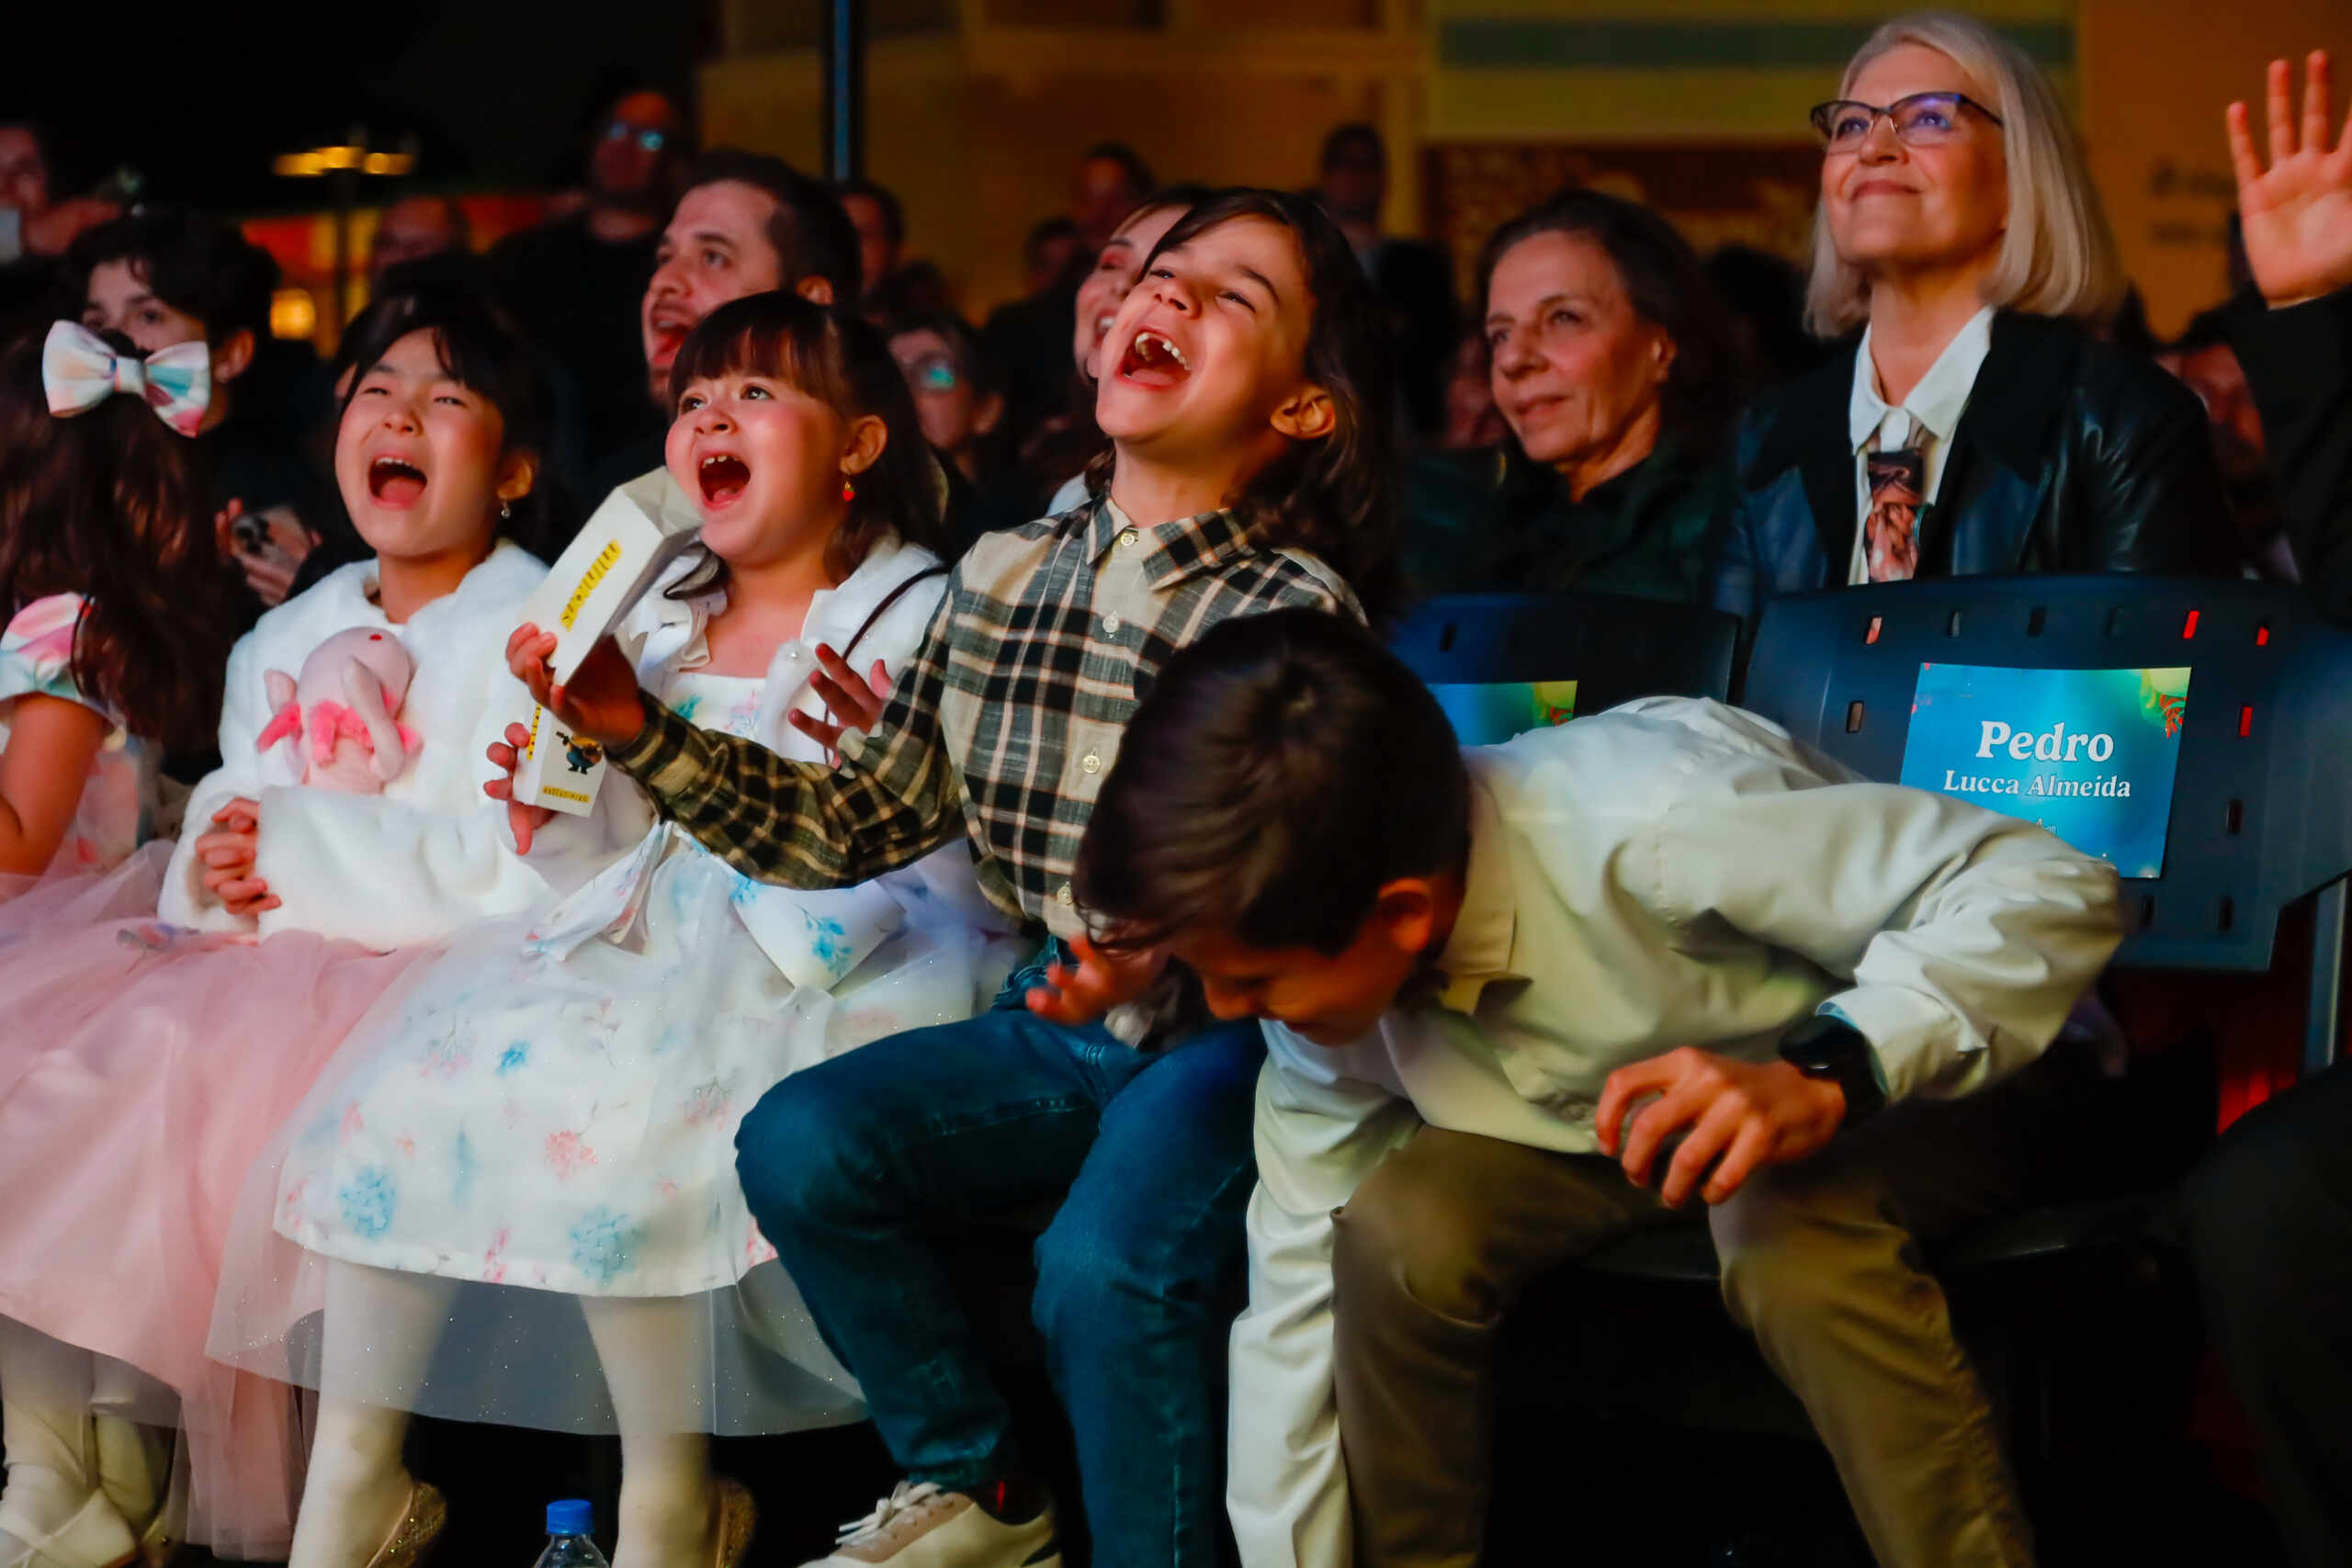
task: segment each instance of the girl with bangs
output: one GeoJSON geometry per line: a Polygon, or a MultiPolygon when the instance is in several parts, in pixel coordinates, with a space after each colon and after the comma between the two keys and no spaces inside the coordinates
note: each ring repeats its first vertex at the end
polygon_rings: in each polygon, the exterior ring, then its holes
{"type": "Polygon", "coordinates": [[[124,1562],[182,1531],[162,1505],[168,1466],[131,1422],[181,1426],[191,1483],[186,1534],[226,1556],[266,1559],[287,1548],[297,1462],[288,1391],[212,1363],[204,1348],[231,1209],[246,1171],[352,1025],[439,941],[474,919],[525,908],[592,862],[603,824],[584,818],[526,863],[480,788],[492,771],[481,753],[528,697],[495,665],[514,613],[545,568],[497,535],[535,492],[541,431],[523,347],[481,309],[461,299],[405,297],[380,303],[350,334],[355,378],[339,423],[334,466],[348,512],[376,553],[266,614],[229,656],[218,740],[224,763],[196,788],[178,843],[134,859],[0,956],[0,1373],[9,1478],[0,1514],[0,1562],[72,1568],[124,1562]],[[415,739],[407,768],[369,795],[302,783],[306,746],[263,743],[274,716],[264,673],[297,671],[327,637],[356,630],[401,642],[415,666],[400,716],[415,739]]]}
{"type": "MultiPolygon", "coordinates": [[[[808,893],[747,881],[667,821],[579,893],[510,919],[484,922],[356,1032],[248,1183],[211,1341],[215,1356],[321,1390],[318,1432],[292,1557],[296,1568],[352,1568],[421,1550],[440,1527],[442,1504],[401,1466],[411,1414],[621,1436],[619,1568],[741,1562],[753,1528],[750,1494],[708,1471],[709,1435],[781,1432],[859,1419],[856,1388],[825,1350],[748,1212],[732,1168],[736,1123],[778,1079],[877,1037],[974,1011],[981,925],[1009,928],[978,897],[960,847],[853,887],[808,893]],[[300,1317],[324,1307],[321,1336],[290,1336],[300,1317]]],[[[700,541],[616,632],[633,678],[695,722],[820,766],[818,647],[839,650],[881,688],[913,652],[945,586],[938,553],[944,487],[899,369],[876,328],[786,292],[724,304],[696,327],[675,361],[667,468],[704,517],[700,541]]],[[[513,807],[520,841],[548,831],[546,812],[513,807]]],[[[646,812],[636,786],[616,776],[603,787],[646,812]]],[[[526,738],[517,725],[494,757],[506,767],[526,738]]]]}

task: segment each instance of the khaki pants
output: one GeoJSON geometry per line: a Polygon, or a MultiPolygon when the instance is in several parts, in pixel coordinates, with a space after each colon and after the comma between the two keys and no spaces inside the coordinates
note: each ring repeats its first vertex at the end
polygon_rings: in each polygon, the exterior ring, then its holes
{"type": "MultiPolygon", "coordinates": [[[[1899,1106],[1804,1164],[1765,1168],[1710,1215],[1727,1307],[1804,1405],[1832,1457],[1875,1557],[1886,1568],[2023,1568],[2033,1562],[2028,1531],[1984,1391],[1954,1337],[1943,1290],[1922,1265],[1917,1243],[2016,1201],[2021,1122],[2005,1113],[2018,1096],[2006,1088],[1956,1102],[1899,1106]]],[[[1424,1127],[1360,1187],[1338,1218],[1335,1249],[1335,1381],[1360,1568],[1476,1568],[1481,1555],[1490,1485],[1496,1332],[1527,1280],[1634,1228],[1672,1219],[1649,1190],[1632,1186],[1613,1162],[1424,1127]]]]}

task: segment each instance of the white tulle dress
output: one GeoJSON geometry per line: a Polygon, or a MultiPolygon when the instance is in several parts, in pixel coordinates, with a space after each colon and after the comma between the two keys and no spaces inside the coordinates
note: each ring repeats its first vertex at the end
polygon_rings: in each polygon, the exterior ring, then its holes
{"type": "MultiPolygon", "coordinates": [[[[215,1358],[274,1376],[437,1416],[572,1430],[616,1430],[616,1416],[581,1309],[615,1299],[663,1304],[658,1353],[674,1364],[662,1427],[728,1434],[779,1431],[859,1418],[855,1386],[825,1349],[746,1208],[734,1173],[734,1128],[764,1091],[786,1076],[886,1034],[970,1015],[998,969],[989,929],[1004,923],[981,899],[960,846],[860,887],[809,893],[749,881],[663,822],[630,854],[571,897],[526,918],[476,924],[404,992],[356,1028],[245,1186],[209,1346],[215,1358]],[[334,1261],[414,1278],[406,1297],[435,1347],[421,1374],[400,1357],[322,1358],[317,1314],[334,1261]]],[[[842,648],[891,590],[933,563],[922,551],[886,547],[812,608],[801,639],[780,651],[766,681],[705,674],[702,627],[712,604],[654,599],[635,627],[640,679],[671,706],[705,727],[757,738],[784,754],[816,761],[816,746],[781,720],[788,705],[820,711],[806,684],[816,642],[842,648]]],[[[898,668],[913,652],[944,582],[934,576],[898,597],[865,631],[856,660],[898,668]]],[[[616,773],[604,788],[635,789],[616,773]]]]}

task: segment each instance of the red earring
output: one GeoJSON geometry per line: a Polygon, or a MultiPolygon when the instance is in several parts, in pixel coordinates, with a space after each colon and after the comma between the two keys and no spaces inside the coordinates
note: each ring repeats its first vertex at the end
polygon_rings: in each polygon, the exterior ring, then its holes
{"type": "Polygon", "coordinates": [[[842,498],[844,502],[854,502],[855,495],[854,484],[845,477],[842,492],[842,498]]]}

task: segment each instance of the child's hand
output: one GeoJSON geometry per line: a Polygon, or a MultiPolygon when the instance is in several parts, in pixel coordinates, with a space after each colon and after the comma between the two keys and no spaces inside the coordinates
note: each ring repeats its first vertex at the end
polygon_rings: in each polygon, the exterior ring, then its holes
{"type": "Polygon", "coordinates": [[[1046,976],[1047,986],[1029,990],[1024,1003],[1031,1011],[1052,1021],[1075,1026],[1092,1022],[1120,1005],[1135,1000],[1149,988],[1166,964],[1166,953],[1155,950],[1137,953],[1104,954],[1084,937],[1072,940],[1070,949],[1079,961],[1075,969],[1058,964],[1048,966],[1046,976]]]}
{"type": "Polygon", "coordinates": [[[252,916],[280,907],[280,901],[254,873],[257,844],[259,807],[253,800],[240,796],[228,803],[211,818],[218,830],[200,835],[196,846],[204,890],[235,916],[252,916]]]}
{"type": "Polygon", "coordinates": [[[535,832],[556,815],[552,810],[513,800],[513,779],[520,761],[521,749],[529,743],[528,730],[519,723],[507,726],[503,742],[493,742],[487,750],[488,760],[506,775],[485,782],[482,789],[489,797],[507,803],[509,821],[518,853],[528,854],[535,832]]]}
{"type": "Polygon", "coordinates": [[[612,638],[601,638],[565,684],[554,685],[549,664],[558,638],[527,624],[513,633],[506,649],[510,670],[530,691],[535,700],[571,728],[610,749],[624,746],[637,739],[645,726],[645,712],[635,672],[612,638]]]}
{"type": "Polygon", "coordinates": [[[842,733],[848,730],[870,731],[881,716],[892,688],[892,679],[879,659],[863,681],[841,656],[821,642],[815,649],[820,667],[811,679],[811,686],[829,710],[826,718],[814,718],[796,708],[788,716],[792,725],[824,746],[831,761],[842,733]]]}
{"type": "Polygon", "coordinates": [[[1785,1061],[1755,1064],[1687,1047],[1616,1069],[1607,1079],[1596,1111],[1596,1132],[1603,1153],[1619,1159],[1628,1179],[1637,1185],[1651,1185],[1653,1163],[1668,1145],[1674,1151],[1657,1180],[1658,1195],[1668,1207],[1678,1207],[1696,1190],[1708,1204],[1724,1203],[1761,1166],[1802,1161],[1824,1147],[1846,1116],[1846,1099],[1838,1085],[1811,1078],[1785,1061]],[[1626,1112],[1643,1100],[1647,1101],[1625,1126],[1626,1112]]]}

